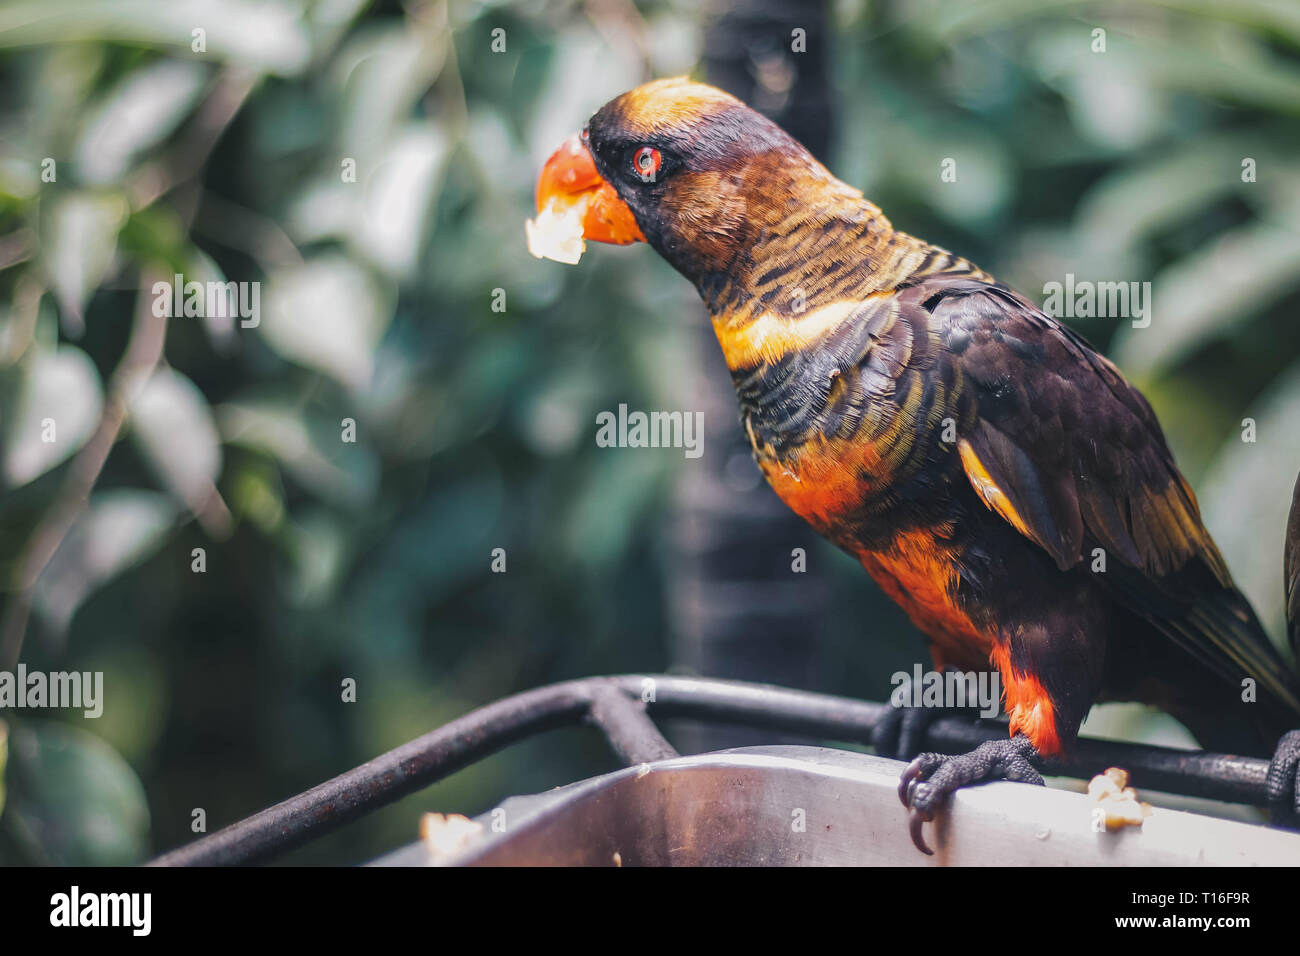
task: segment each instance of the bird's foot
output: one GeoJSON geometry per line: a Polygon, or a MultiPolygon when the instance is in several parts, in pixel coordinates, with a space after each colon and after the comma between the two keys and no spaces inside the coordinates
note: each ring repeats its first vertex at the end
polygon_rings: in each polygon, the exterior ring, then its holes
{"type": "Polygon", "coordinates": [[[1266,776],[1267,793],[1274,823],[1281,826],[1300,829],[1300,730],[1293,730],[1283,735],[1279,741],[1266,776]]]}
{"type": "Polygon", "coordinates": [[[927,731],[933,722],[946,714],[944,710],[933,708],[920,708],[907,706],[897,707],[891,706],[879,719],[872,731],[871,743],[877,755],[902,760],[910,760],[921,752],[927,731]]]}
{"type": "MultiPolygon", "coordinates": [[[[909,704],[892,704],[872,729],[871,744],[877,755],[902,760],[910,760],[920,754],[923,748],[927,731],[934,722],[942,718],[956,716],[969,717],[973,720],[980,716],[980,705],[964,706],[916,706],[909,704]]],[[[910,683],[901,688],[905,699],[911,696],[910,683]]]]}
{"type": "Polygon", "coordinates": [[[1033,763],[1042,759],[1028,737],[1018,734],[1008,739],[985,742],[969,753],[951,756],[935,753],[923,753],[916,757],[902,774],[898,792],[902,802],[909,812],[909,831],[916,847],[928,856],[933,853],[924,841],[923,825],[932,820],[954,791],[963,787],[994,780],[1003,780],[1044,785],[1043,778],[1033,763]]]}

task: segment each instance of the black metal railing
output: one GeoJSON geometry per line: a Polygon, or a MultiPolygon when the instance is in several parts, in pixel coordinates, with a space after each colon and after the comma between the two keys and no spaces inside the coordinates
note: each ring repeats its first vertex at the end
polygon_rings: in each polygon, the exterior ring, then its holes
{"type": "MultiPolygon", "coordinates": [[[[685,718],[746,726],[832,741],[866,743],[888,705],[758,684],[663,675],[628,675],[568,681],[534,689],[489,704],[322,784],[151,861],[156,866],[234,865],[265,861],[429,785],[528,736],[550,729],[587,723],[597,727],[626,766],[678,756],[651,718],[685,718]]],[[[1265,780],[1269,762],[1254,758],[1081,738],[1066,759],[1054,762],[1046,769],[1053,775],[1089,778],[1108,766],[1124,766],[1145,789],[1267,807],[1265,780]]],[[[943,718],[930,725],[924,743],[928,750],[959,753],[1007,734],[1006,722],[943,718]]]]}

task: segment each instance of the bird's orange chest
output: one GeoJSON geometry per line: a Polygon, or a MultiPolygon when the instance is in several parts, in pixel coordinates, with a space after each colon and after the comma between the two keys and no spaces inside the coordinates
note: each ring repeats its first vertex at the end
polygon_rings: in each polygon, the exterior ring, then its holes
{"type": "Polygon", "coordinates": [[[771,487],[792,510],[820,532],[833,538],[837,520],[857,507],[869,493],[871,485],[869,476],[879,465],[879,456],[873,444],[859,439],[817,439],[804,445],[794,453],[778,458],[762,445],[750,429],[749,436],[759,466],[771,487]]]}
{"type": "Polygon", "coordinates": [[[930,638],[932,653],[937,667],[952,666],[965,670],[987,670],[992,644],[991,637],[977,626],[956,602],[956,590],[959,574],[957,557],[933,530],[920,529],[899,533],[886,548],[879,550],[861,550],[856,554],[864,567],[887,595],[904,610],[915,625],[930,638]]]}
{"type": "Polygon", "coordinates": [[[992,642],[955,602],[959,557],[944,539],[944,529],[916,529],[894,535],[886,548],[869,550],[859,546],[848,532],[848,518],[871,495],[874,482],[882,467],[880,450],[861,435],[848,439],[818,437],[779,459],[750,432],[749,436],[760,468],[777,495],[811,526],[855,555],[884,591],[930,639],[937,666],[954,665],[971,670],[987,668],[992,642]]]}
{"type": "Polygon", "coordinates": [[[798,453],[777,461],[755,442],[756,458],[770,485],[783,501],[813,527],[853,553],[889,598],[903,609],[918,629],[930,638],[936,666],[950,665],[971,670],[987,669],[993,640],[974,624],[955,599],[959,575],[959,557],[940,533],[948,529],[916,529],[896,534],[885,548],[869,550],[858,546],[845,533],[845,518],[871,493],[871,474],[879,467],[880,456],[868,441],[831,439],[805,445],[798,453]]]}

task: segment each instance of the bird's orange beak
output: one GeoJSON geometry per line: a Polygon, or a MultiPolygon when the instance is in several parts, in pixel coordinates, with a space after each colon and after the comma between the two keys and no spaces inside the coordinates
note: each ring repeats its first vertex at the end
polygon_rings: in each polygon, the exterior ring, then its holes
{"type": "Polygon", "coordinates": [[[615,244],[627,244],[645,239],[629,207],[620,199],[612,186],[600,176],[590,152],[575,133],[549,158],[544,166],[537,185],[536,204],[539,214],[550,205],[558,213],[584,202],[585,210],[582,221],[584,239],[615,244]]]}

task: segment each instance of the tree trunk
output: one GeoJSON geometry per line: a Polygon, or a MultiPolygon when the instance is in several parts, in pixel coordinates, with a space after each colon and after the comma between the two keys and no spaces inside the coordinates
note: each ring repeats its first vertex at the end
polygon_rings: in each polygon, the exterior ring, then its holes
{"type": "MultiPolygon", "coordinates": [[[[803,573],[794,571],[796,548],[810,556],[816,534],[780,502],[761,477],[739,425],[735,394],[709,322],[701,321],[692,366],[694,408],[704,410],[705,454],[687,470],[678,488],[670,580],[676,666],[706,676],[753,680],[811,689],[818,685],[817,664],[825,613],[825,584],[812,559],[803,573]]],[[[708,23],[703,63],[705,81],[731,92],[778,123],[825,161],[830,131],[830,109],[825,60],[826,9],[823,3],[740,0],[714,12],[708,23]]],[[[682,725],[677,735],[679,746],[687,752],[774,742],[773,734],[736,728],[682,725]]]]}

